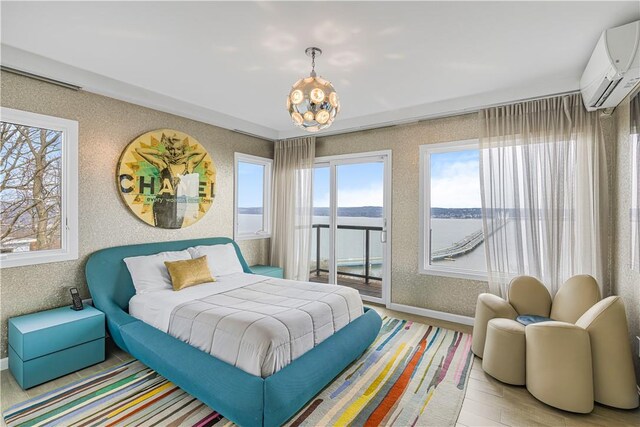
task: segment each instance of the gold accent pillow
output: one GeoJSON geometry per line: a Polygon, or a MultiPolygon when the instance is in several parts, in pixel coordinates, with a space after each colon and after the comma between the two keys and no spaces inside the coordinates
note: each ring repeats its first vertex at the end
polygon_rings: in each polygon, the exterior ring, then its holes
{"type": "Polygon", "coordinates": [[[207,261],[207,255],[195,259],[174,261],[173,262],[165,261],[164,263],[168,270],[174,291],[178,291],[191,286],[209,282],[215,282],[216,280],[211,274],[207,261]]]}

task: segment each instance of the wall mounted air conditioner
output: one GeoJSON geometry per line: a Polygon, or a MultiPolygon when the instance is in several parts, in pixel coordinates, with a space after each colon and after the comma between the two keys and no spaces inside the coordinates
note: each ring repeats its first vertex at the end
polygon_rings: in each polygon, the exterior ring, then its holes
{"type": "Polygon", "coordinates": [[[640,80],[640,20],[635,22],[603,31],[598,41],[580,81],[580,88],[586,109],[590,111],[600,109],[616,107],[630,92],[640,80]]]}

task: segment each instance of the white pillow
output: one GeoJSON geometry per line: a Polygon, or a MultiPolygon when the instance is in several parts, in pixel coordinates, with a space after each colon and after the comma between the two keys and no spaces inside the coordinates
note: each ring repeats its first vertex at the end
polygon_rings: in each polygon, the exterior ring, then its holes
{"type": "Polygon", "coordinates": [[[206,255],[209,268],[213,277],[218,277],[243,272],[243,268],[239,260],[233,244],[231,243],[222,245],[198,246],[189,248],[188,250],[194,259],[206,255]]]}
{"type": "Polygon", "coordinates": [[[191,255],[187,249],[182,251],[178,251],[162,252],[157,254],[146,256],[141,256],[125,258],[124,260],[131,275],[136,292],[136,294],[142,294],[155,291],[167,289],[172,289],[172,285],[170,276],[164,262],[168,261],[191,260],[191,255]]]}

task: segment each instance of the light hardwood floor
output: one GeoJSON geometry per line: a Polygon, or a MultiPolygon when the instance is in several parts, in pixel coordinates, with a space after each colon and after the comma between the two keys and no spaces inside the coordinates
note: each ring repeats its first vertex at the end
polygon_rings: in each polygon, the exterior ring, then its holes
{"type": "MultiPolygon", "coordinates": [[[[487,375],[482,371],[480,359],[476,358],[473,364],[467,389],[461,412],[456,427],[490,426],[640,426],[640,409],[625,411],[597,405],[592,413],[587,415],[578,415],[555,409],[540,402],[527,392],[526,388],[503,384],[487,375]]],[[[7,369],[2,371],[0,387],[0,406],[3,410],[15,404],[73,382],[132,358],[110,342],[107,347],[107,359],[99,364],[25,391],[21,390],[7,369]]],[[[377,306],[373,307],[383,315],[430,324],[471,334],[472,327],[390,310],[377,306]]]]}

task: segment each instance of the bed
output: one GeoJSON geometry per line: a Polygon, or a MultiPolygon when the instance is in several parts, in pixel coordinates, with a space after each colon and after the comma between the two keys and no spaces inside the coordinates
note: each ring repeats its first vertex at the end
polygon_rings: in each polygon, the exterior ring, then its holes
{"type": "MultiPolygon", "coordinates": [[[[86,266],[87,281],[95,306],[105,313],[110,334],[118,346],[229,419],[243,426],[278,426],[287,421],[344,369],[365,351],[375,339],[381,326],[381,320],[374,310],[367,309],[302,355],[291,360],[282,368],[271,374],[268,369],[260,375],[251,374],[171,335],[156,326],[129,315],[129,302],[135,294],[131,278],[123,259],[131,256],[148,255],[166,251],[176,251],[199,245],[233,244],[246,277],[252,273],[235,242],[227,238],[200,239],[122,246],[101,250],[91,255],[86,266]]],[[[270,282],[270,278],[255,276],[255,283],[270,282]]]]}
{"type": "MultiPolygon", "coordinates": [[[[265,378],[275,373],[343,328],[363,314],[363,305],[358,291],[349,287],[286,280],[240,272],[216,277],[217,281],[198,285],[175,292],[171,288],[135,295],[129,302],[129,314],[136,318],[250,374],[265,378]]],[[[235,256],[233,245],[228,245],[226,249],[235,256]]]]}

